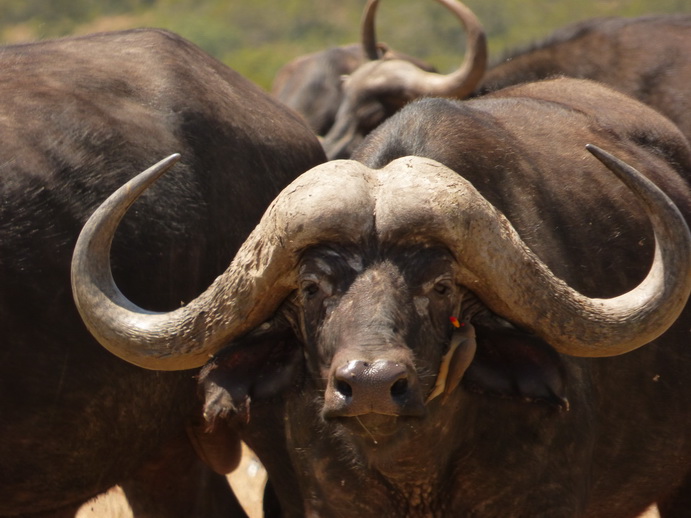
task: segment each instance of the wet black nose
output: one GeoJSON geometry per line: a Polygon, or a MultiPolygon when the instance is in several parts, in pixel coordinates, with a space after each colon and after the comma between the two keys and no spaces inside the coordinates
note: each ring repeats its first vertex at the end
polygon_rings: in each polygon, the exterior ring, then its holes
{"type": "Polygon", "coordinates": [[[393,398],[403,396],[408,390],[408,380],[407,369],[399,363],[390,361],[379,361],[371,363],[356,360],[348,363],[338,368],[335,373],[335,389],[345,398],[357,397],[362,399],[374,401],[382,395],[388,394],[393,398]]]}
{"type": "Polygon", "coordinates": [[[377,360],[372,362],[360,360],[352,360],[336,368],[328,386],[325,396],[325,413],[326,417],[341,416],[353,416],[371,413],[390,415],[421,415],[425,412],[422,397],[415,376],[403,363],[387,360],[377,360]]]}

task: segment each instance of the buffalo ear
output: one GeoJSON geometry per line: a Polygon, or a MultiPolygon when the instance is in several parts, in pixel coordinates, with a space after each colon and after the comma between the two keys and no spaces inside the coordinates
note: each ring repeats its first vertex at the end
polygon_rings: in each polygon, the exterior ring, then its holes
{"type": "Polygon", "coordinates": [[[232,343],[210,360],[201,371],[199,377],[199,387],[204,399],[203,418],[187,427],[188,435],[198,455],[217,473],[226,474],[236,469],[241,457],[241,426],[250,420],[250,401],[275,396],[291,384],[295,370],[299,365],[302,357],[300,345],[288,327],[280,327],[275,322],[265,324],[264,329],[252,333],[232,343]]]}
{"type": "Polygon", "coordinates": [[[463,385],[469,391],[493,396],[520,400],[530,403],[545,404],[564,411],[568,410],[569,405],[566,393],[566,374],[560,356],[554,349],[534,335],[511,328],[497,328],[475,325],[477,338],[477,352],[463,379],[463,385]]]}
{"type": "Polygon", "coordinates": [[[240,463],[242,454],[240,434],[236,426],[224,421],[219,422],[211,431],[201,419],[187,426],[187,434],[198,456],[212,469],[217,473],[225,475],[235,470],[240,463]]]}
{"type": "Polygon", "coordinates": [[[239,424],[250,422],[250,400],[266,399],[277,395],[290,386],[303,357],[300,344],[288,326],[278,327],[274,324],[265,324],[269,329],[251,333],[232,343],[211,359],[202,369],[199,376],[199,386],[204,399],[204,416],[209,429],[213,429],[217,420],[233,421],[239,424]]]}

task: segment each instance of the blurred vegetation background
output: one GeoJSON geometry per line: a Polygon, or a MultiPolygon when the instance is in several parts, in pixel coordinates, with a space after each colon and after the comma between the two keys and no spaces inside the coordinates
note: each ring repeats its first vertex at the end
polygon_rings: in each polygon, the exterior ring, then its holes
{"type": "MultiPolygon", "coordinates": [[[[360,15],[367,0],[52,0],[0,0],[0,43],[16,43],[69,35],[141,27],[162,27],[181,34],[261,86],[268,89],[276,72],[281,66],[297,56],[329,47],[359,41],[360,15]]],[[[555,29],[571,22],[597,16],[635,16],[652,13],[691,12],[691,0],[467,0],[466,4],[478,15],[488,34],[491,55],[495,60],[511,49],[525,46],[546,36],[555,29]]],[[[377,19],[378,39],[399,50],[429,61],[442,71],[452,70],[459,62],[463,51],[464,34],[459,23],[443,6],[432,0],[382,0],[377,19]]]]}

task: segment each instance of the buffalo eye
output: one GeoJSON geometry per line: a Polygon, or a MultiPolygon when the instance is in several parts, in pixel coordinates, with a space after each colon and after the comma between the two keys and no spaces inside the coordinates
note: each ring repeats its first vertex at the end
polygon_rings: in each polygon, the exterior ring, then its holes
{"type": "Polygon", "coordinates": [[[447,295],[451,293],[452,289],[451,283],[447,281],[443,281],[445,282],[438,282],[434,284],[434,290],[437,294],[442,295],[447,295]]]}
{"type": "Polygon", "coordinates": [[[316,295],[320,291],[319,284],[313,281],[303,281],[301,284],[301,289],[302,293],[306,298],[310,298],[316,295]]]}

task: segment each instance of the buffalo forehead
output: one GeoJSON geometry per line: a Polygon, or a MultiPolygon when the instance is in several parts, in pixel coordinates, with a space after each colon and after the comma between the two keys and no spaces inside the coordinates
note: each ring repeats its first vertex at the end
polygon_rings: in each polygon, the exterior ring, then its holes
{"type": "Polygon", "coordinates": [[[328,162],[312,169],[302,175],[288,186],[275,201],[272,209],[282,216],[282,223],[285,227],[287,235],[293,237],[298,247],[302,246],[306,247],[327,239],[337,241],[351,242],[371,233],[373,226],[374,202],[372,198],[368,168],[357,162],[344,160],[328,162]]]}
{"type": "Polygon", "coordinates": [[[470,209],[468,192],[476,192],[468,182],[446,166],[431,159],[411,156],[395,160],[383,168],[375,170],[353,160],[331,161],[316,167],[302,175],[285,189],[275,201],[271,210],[281,215],[279,223],[298,250],[327,243],[360,244],[374,239],[379,245],[424,243],[441,228],[447,226],[454,215],[470,209]]]}
{"type": "Polygon", "coordinates": [[[376,192],[376,230],[378,239],[383,243],[424,240],[448,223],[450,215],[462,209],[465,198],[463,193],[474,188],[455,172],[442,164],[431,159],[416,157],[405,157],[393,161],[380,171],[377,177],[379,183],[376,192]]]}

